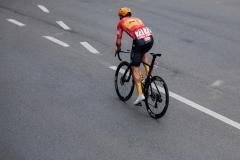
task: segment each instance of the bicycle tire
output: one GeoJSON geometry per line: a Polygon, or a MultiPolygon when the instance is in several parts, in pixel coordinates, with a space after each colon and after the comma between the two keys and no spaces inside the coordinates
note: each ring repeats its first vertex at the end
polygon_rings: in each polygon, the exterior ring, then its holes
{"type": "Polygon", "coordinates": [[[115,73],[115,89],[118,96],[122,101],[126,101],[130,99],[133,93],[134,89],[134,79],[133,81],[132,71],[129,67],[129,63],[125,61],[122,61],[118,66],[115,73]],[[126,77],[123,79],[124,72],[126,72],[127,70],[126,77]],[[129,81],[126,81],[127,80],[129,81]]]}
{"type": "Polygon", "coordinates": [[[151,117],[158,119],[164,116],[168,108],[169,102],[169,94],[167,85],[163,79],[161,77],[157,76],[153,76],[150,80],[150,82],[146,82],[144,90],[146,108],[151,117]]]}

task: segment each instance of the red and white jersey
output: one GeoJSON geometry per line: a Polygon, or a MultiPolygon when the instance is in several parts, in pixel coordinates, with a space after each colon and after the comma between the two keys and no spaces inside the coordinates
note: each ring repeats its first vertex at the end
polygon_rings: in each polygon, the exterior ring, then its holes
{"type": "Polygon", "coordinates": [[[117,26],[117,39],[122,39],[122,35],[124,30],[133,40],[140,39],[145,39],[143,40],[148,41],[150,37],[151,34],[152,36],[152,31],[144,25],[144,24],[139,18],[131,17],[123,17],[119,22],[117,26]]]}

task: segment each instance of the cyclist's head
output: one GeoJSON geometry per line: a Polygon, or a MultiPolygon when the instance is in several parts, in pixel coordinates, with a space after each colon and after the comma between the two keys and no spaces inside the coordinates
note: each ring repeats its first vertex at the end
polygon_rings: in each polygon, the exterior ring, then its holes
{"type": "Polygon", "coordinates": [[[123,17],[130,16],[130,18],[132,14],[132,10],[130,8],[124,7],[125,8],[120,8],[118,12],[118,15],[121,20],[123,17]]]}

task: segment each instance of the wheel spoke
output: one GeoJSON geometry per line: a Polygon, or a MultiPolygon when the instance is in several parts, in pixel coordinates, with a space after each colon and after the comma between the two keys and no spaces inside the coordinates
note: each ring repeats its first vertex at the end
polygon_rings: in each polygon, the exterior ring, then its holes
{"type": "Polygon", "coordinates": [[[155,118],[161,118],[165,113],[168,107],[169,98],[168,91],[166,84],[160,77],[155,76],[151,78],[151,84],[147,86],[147,94],[148,92],[147,98],[145,102],[147,110],[149,111],[151,116],[155,118]]]}

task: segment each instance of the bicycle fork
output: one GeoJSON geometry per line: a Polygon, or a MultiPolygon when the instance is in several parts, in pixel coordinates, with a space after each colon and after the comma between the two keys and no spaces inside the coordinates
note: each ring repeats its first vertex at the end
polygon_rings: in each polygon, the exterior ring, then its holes
{"type": "Polygon", "coordinates": [[[125,71],[122,77],[121,78],[121,84],[124,84],[124,82],[129,82],[132,74],[130,73],[129,73],[128,77],[127,74],[130,69],[130,71],[131,73],[130,67],[130,65],[125,71]],[[127,79],[126,78],[127,75],[127,79]]]}

